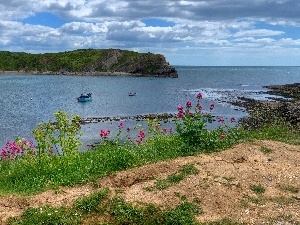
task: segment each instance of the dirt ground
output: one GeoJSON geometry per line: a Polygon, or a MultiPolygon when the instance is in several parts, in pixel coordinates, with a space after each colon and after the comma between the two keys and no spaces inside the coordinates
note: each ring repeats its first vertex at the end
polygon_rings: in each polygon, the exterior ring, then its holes
{"type": "Polygon", "coordinates": [[[38,195],[25,198],[13,196],[0,198],[0,223],[5,224],[7,217],[18,216],[29,207],[41,207],[47,204],[55,206],[70,205],[75,199],[84,195],[88,195],[100,188],[108,187],[111,191],[120,193],[126,201],[137,203],[143,202],[156,204],[163,207],[169,207],[176,206],[180,201],[179,196],[184,196],[189,201],[197,201],[203,213],[196,217],[200,222],[215,221],[226,218],[239,222],[244,222],[248,224],[300,224],[300,147],[272,141],[256,141],[252,143],[240,144],[230,149],[218,153],[206,154],[190,157],[184,157],[128,170],[99,180],[98,188],[93,185],[80,186],[69,188],[62,188],[58,191],[47,191],[38,195]],[[200,172],[196,175],[190,175],[179,183],[173,185],[163,190],[155,190],[149,191],[149,187],[153,186],[158,179],[162,179],[177,172],[185,165],[194,165],[200,172]],[[266,191],[261,194],[254,193],[255,187],[263,187],[266,191]]]}

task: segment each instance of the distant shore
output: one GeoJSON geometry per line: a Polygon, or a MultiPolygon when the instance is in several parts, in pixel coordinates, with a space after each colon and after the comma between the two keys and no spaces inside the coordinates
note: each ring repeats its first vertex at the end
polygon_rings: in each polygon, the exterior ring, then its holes
{"type": "Polygon", "coordinates": [[[55,75],[74,76],[125,76],[144,77],[157,77],[176,78],[174,77],[169,77],[165,75],[149,74],[134,73],[122,72],[57,72],[47,71],[43,72],[33,71],[0,71],[0,75],[55,75]]]}

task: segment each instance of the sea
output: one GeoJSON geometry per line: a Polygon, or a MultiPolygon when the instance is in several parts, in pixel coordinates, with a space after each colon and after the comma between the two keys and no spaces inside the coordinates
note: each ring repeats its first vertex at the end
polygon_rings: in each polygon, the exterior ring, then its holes
{"type": "MultiPolygon", "coordinates": [[[[266,93],[267,89],[263,86],[271,85],[296,83],[300,83],[300,67],[205,67],[175,66],[179,76],[178,78],[139,77],[117,76],[74,76],[58,75],[0,74],[0,149],[5,146],[6,142],[11,141],[18,137],[23,137],[27,139],[33,139],[31,133],[37,126],[38,122],[54,121],[54,113],[59,110],[65,111],[70,115],[80,115],[83,119],[90,118],[115,117],[124,120],[125,126],[132,128],[140,125],[144,121],[129,120],[135,116],[140,115],[163,113],[177,113],[177,105],[183,105],[190,100],[195,106],[197,93],[202,93],[203,97],[201,104],[204,110],[209,111],[209,105],[214,102],[215,106],[212,114],[226,118],[236,117],[238,119],[248,115],[245,109],[234,106],[229,102],[239,101],[239,97],[246,97],[256,99],[266,99],[271,101],[271,96],[266,93]],[[92,93],[92,102],[78,102],[77,98],[83,93],[92,93]],[[128,93],[136,93],[136,96],[129,96],[128,93]]],[[[117,132],[119,121],[107,121],[106,122],[88,123],[81,127],[82,134],[80,138],[84,146],[100,140],[99,133],[101,129],[108,129],[113,132],[117,132]]]]}

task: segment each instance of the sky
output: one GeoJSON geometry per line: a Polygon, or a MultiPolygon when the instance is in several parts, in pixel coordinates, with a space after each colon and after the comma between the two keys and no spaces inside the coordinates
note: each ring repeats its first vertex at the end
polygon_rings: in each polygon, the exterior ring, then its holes
{"type": "Polygon", "coordinates": [[[61,52],[87,48],[100,49],[114,48],[130,50],[140,52],[150,52],[164,55],[167,61],[172,65],[209,66],[300,66],[300,0],[181,0],[134,0],[128,1],[116,0],[0,0],[0,51],[24,52],[31,53],[61,52]]]}

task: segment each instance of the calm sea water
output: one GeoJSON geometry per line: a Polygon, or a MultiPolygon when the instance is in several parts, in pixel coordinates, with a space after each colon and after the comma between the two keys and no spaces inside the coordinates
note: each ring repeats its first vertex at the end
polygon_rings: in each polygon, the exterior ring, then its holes
{"type": "MultiPolygon", "coordinates": [[[[17,137],[31,138],[31,131],[36,128],[37,122],[45,122],[49,119],[53,119],[53,113],[60,109],[71,114],[79,114],[82,118],[112,116],[123,116],[154,113],[175,113],[178,104],[184,105],[187,100],[195,101],[195,95],[200,91],[204,96],[202,103],[203,107],[208,109],[210,103],[214,102],[216,106],[213,113],[228,118],[232,116],[239,118],[248,115],[242,110],[238,110],[226,102],[236,99],[238,95],[255,98],[266,98],[261,92],[267,90],[262,86],[274,84],[283,84],[300,82],[300,67],[184,67],[176,66],[180,78],[121,77],[90,76],[82,77],[78,76],[44,75],[0,75],[0,99],[1,103],[0,120],[0,147],[4,146],[7,141],[13,140],[17,137]],[[83,92],[93,92],[93,101],[85,103],[80,103],[75,99],[83,92]],[[128,92],[137,92],[136,96],[129,97],[128,92]]],[[[109,123],[97,123],[82,126],[83,133],[82,140],[86,143],[99,140],[99,129],[112,129],[117,124],[109,123]]]]}

